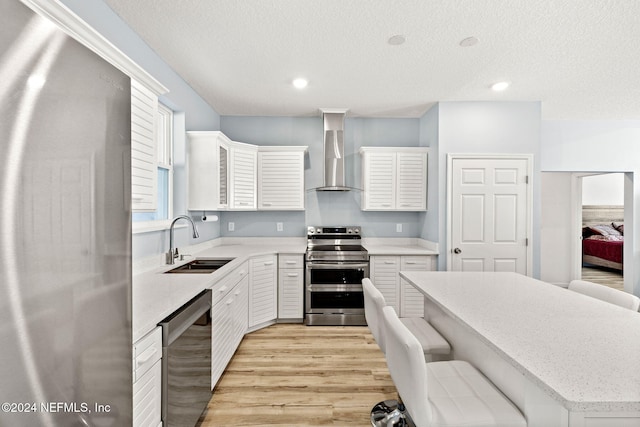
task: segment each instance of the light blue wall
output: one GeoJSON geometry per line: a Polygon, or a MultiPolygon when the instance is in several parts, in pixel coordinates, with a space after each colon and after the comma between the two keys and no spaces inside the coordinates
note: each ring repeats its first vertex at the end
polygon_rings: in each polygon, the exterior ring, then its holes
{"type": "MultiPolygon", "coordinates": [[[[161,101],[176,111],[174,135],[174,214],[186,213],[186,175],[184,170],[185,148],[185,130],[220,130],[220,115],[210,106],[172,69],[116,14],[101,0],[61,0],[64,4],[166,87],[170,92],[160,97],[161,101]]],[[[137,259],[166,251],[168,246],[168,233],[164,231],[133,235],[133,258],[137,259]]],[[[185,228],[176,230],[176,244],[181,245],[199,242],[220,236],[219,225],[214,222],[201,225],[201,238],[196,241],[191,238],[185,228]]]]}
{"type": "MultiPolygon", "coordinates": [[[[221,213],[221,235],[229,236],[304,236],[306,225],[364,225],[363,234],[368,237],[420,237],[419,213],[413,212],[398,213],[378,212],[365,212],[360,210],[360,191],[341,192],[326,192],[306,191],[306,212],[225,212],[221,213]],[[276,232],[276,222],[284,222],[284,232],[276,232]],[[228,231],[228,222],[234,222],[235,232],[228,231]],[[399,222],[404,230],[399,234],[395,228],[399,222]]],[[[309,190],[323,185],[323,122],[321,117],[264,117],[222,116],[220,129],[233,140],[259,145],[305,145],[309,147],[305,163],[305,186],[309,190]]],[[[360,155],[358,151],[361,146],[418,146],[420,138],[420,120],[412,119],[347,118],[345,122],[345,158],[346,182],[348,186],[362,188],[360,155]]]]}
{"type": "Polygon", "coordinates": [[[625,268],[625,288],[640,297],[640,147],[640,120],[574,121],[542,121],[541,171],[566,172],[625,172],[625,184],[629,190],[625,199],[625,264],[631,258],[634,269],[625,268]],[[627,245],[626,241],[632,241],[633,245],[627,245]]]}
{"type": "Polygon", "coordinates": [[[419,223],[420,231],[420,237],[433,242],[438,242],[440,238],[439,219],[439,201],[438,197],[439,191],[438,185],[439,167],[439,104],[436,104],[426,112],[424,116],[420,119],[420,146],[424,146],[429,147],[428,168],[427,197],[427,212],[420,213],[419,223]]]}

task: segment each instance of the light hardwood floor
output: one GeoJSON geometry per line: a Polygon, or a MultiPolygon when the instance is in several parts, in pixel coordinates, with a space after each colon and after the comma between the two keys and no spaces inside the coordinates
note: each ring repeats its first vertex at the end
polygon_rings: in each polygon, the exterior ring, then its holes
{"type": "Polygon", "coordinates": [[[611,269],[591,267],[582,267],[582,279],[607,286],[624,291],[624,286],[623,275],[621,271],[611,269]]]}
{"type": "Polygon", "coordinates": [[[376,344],[367,327],[312,327],[296,324],[278,324],[246,335],[216,388],[209,404],[198,425],[202,427],[227,426],[370,426],[369,418],[371,409],[379,401],[397,398],[397,394],[388,372],[384,356],[376,344]]]}

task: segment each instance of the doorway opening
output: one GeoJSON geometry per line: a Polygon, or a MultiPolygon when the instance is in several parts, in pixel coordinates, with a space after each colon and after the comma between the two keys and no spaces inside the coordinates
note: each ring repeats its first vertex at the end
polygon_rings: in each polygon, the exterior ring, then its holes
{"type": "Polygon", "coordinates": [[[624,290],[624,187],[624,173],[603,173],[601,174],[584,175],[577,178],[581,181],[581,208],[579,212],[581,227],[581,256],[580,275],[582,279],[608,286],[620,290],[624,290]]]}
{"type": "MultiPolygon", "coordinates": [[[[587,214],[584,221],[612,225],[621,215],[623,224],[622,269],[623,289],[627,292],[636,294],[636,271],[637,267],[634,263],[634,227],[635,191],[634,187],[635,173],[626,171],[595,171],[587,172],[567,171],[561,172],[547,171],[541,173],[541,184],[540,277],[543,281],[565,287],[574,279],[596,280],[583,273],[583,243],[585,239],[582,229],[590,224],[583,222],[583,197],[585,206],[599,206],[595,215],[587,214]],[[595,201],[588,195],[583,195],[583,184],[590,185],[589,177],[615,173],[613,180],[623,180],[623,196],[621,208],[619,195],[614,201],[600,200],[595,201]],[[601,207],[605,205],[615,206],[618,213],[613,213],[601,207]],[[625,242],[624,234],[628,235],[625,242]]],[[[614,190],[610,183],[600,193],[619,193],[619,186],[614,190]]],[[[606,267],[616,270],[616,264],[606,267]]],[[[604,269],[598,268],[596,272],[604,269]]]]}

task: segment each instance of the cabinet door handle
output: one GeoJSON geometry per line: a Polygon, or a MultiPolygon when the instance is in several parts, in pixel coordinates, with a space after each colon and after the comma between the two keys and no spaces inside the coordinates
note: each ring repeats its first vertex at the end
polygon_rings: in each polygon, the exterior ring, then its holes
{"type": "Polygon", "coordinates": [[[417,262],[413,261],[407,261],[404,263],[412,265],[414,264],[417,264],[417,262]]]}
{"type": "Polygon", "coordinates": [[[408,207],[412,205],[409,203],[404,203],[400,205],[403,207],[408,207]]]}
{"type": "Polygon", "coordinates": [[[239,275],[244,275],[245,273],[243,270],[241,271],[239,271],[239,275]]]}
{"type": "Polygon", "coordinates": [[[292,260],[291,260],[289,260],[284,263],[291,265],[298,263],[297,262],[292,260]]]}
{"type": "Polygon", "coordinates": [[[273,265],[273,261],[266,261],[268,262],[264,262],[264,265],[273,265]]]}
{"type": "Polygon", "coordinates": [[[380,205],[383,207],[390,207],[391,205],[387,203],[383,204],[380,205]]]}
{"type": "Polygon", "coordinates": [[[247,202],[239,202],[239,205],[248,205],[251,203],[247,202]]]}
{"type": "Polygon", "coordinates": [[[298,273],[288,273],[287,276],[290,277],[298,277],[298,273]]]}
{"type": "Polygon", "coordinates": [[[228,299],[230,300],[226,301],[226,303],[224,304],[229,305],[233,302],[233,299],[228,299]]]}
{"type": "Polygon", "coordinates": [[[239,295],[241,291],[240,290],[236,290],[234,294],[236,296],[238,296],[239,295]]]}
{"type": "Polygon", "coordinates": [[[220,288],[219,291],[220,293],[224,293],[227,289],[227,286],[224,286],[220,288]]]}
{"type": "Polygon", "coordinates": [[[386,260],[388,261],[384,261],[385,264],[395,264],[395,261],[390,261],[386,260]]]}
{"type": "Polygon", "coordinates": [[[272,203],[268,202],[263,202],[262,205],[265,206],[272,206],[272,203]]]}
{"type": "Polygon", "coordinates": [[[153,358],[154,355],[156,354],[157,350],[158,349],[154,348],[153,349],[146,357],[142,358],[136,358],[136,363],[137,367],[139,367],[143,365],[153,358]]]}

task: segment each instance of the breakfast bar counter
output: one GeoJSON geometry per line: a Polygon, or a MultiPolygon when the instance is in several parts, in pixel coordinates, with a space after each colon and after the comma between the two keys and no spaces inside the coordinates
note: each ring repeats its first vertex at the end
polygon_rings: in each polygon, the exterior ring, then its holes
{"type": "Polygon", "coordinates": [[[481,371],[517,405],[527,418],[529,426],[640,426],[640,313],[629,310],[528,277],[514,273],[429,272],[408,271],[399,273],[425,296],[425,317],[452,345],[454,358],[469,361],[481,371]]]}

